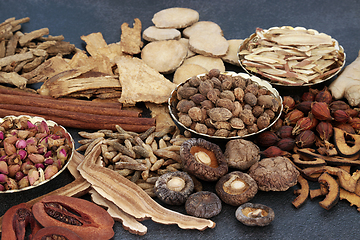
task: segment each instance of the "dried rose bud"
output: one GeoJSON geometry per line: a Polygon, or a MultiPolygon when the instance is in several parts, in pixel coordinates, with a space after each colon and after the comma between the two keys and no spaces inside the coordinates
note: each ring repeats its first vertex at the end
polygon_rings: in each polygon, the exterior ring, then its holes
{"type": "Polygon", "coordinates": [[[56,166],[58,169],[59,171],[62,167],[62,161],[60,159],[56,159],[55,161],[54,159],[54,163],[52,165],[56,166]]]}
{"type": "Polygon", "coordinates": [[[21,149],[17,151],[17,153],[20,158],[20,160],[24,160],[27,156],[27,151],[26,151],[22,149],[21,149]]]}
{"type": "Polygon", "coordinates": [[[58,149],[57,154],[57,158],[61,160],[62,160],[62,161],[67,159],[67,153],[65,148],[62,147],[58,149]]]}
{"type": "Polygon", "coordinates": [[[52,165],[54,162],[55,161],[51,158],[49,157],[45,159],[44,164],[47,165],[52,165]]]}
{"type": "Polygon", "coordinates": [[[25,176],[18,181],[18,185],[20,189],[23,188],[30,186],[30,184],[28,176],[25,176]]]}
{"type": "Polygon", "coordinates": [[[35,137],[31,137],[27,139],[26,142],[27,145],[36,145],[37,143],[37,139],[35,137]]]}
{"type": "Polygon", "coordinates": [[[27,162],[22,163],[21,167],[21,171],[25,174],[28,174],[29,170],[35,168],[34,164],[30,161],[25,161],[27,162]]]}
{"type": "Polygon", "coordinates": [[[335,111],[334,111],[332,115],[334,119],[336,122],[345,123],[350,119],[350,117],[347,113],[346,111],[342,110],[337,110],[335,111]]]}
{"type": "Polygon", "coordinates": [[[28,155],[28,157],[34,164],[39,163],[45,162],[44,161],[45,159],[43,155],[39,154],[32,153],[28,155]]]}
{"type": "Polygon", "coordinates": [[[4,142],[4,149],[6,154],[8,155],[12,155],[12,154],[16,153],[16,149],[15,145],[10,143],[5,139],[4,142]]]}
{"type": "Polygon", "coordinates": [[[5,189],[4,185],[0,184],[0,191],[5,191],[5,189]]]}
{"type": "Polygon", "coordinates": [[[308,117],[304,117],[300,119],[296,122],[296,124],[293,129],[292,131],[292,135],[296,135],[300,133],[302,131],[310,129],[312,125],[312,122],[310,118],[308,117]]]}
{"type": "Polygon", "coordinates": [[[317,131],[319,135],[322,140],[326,140],[328,141],[333,134],[333,127],[331,123],[323,121],[322,121],[317,125],[316,130],[317,131]]]}
{"type": "Polygon", "coordinates": [[[27,145],[26,141],[22,139],[20,139],[16,141],[15,145],[17,149],[25,149],[27,145]]]}
{"type": "Polygon", "coordinates": [[[316,137],[313,131],[309,130],[306,130],[302,132],[295,138],[296,144],[299,148],[305,148],[310,147],[315,143],[316,137]]]}
{"type": "Polygon", "coordinates": [[[47,166],[44,172],[45,179],[48,179],[55,175],[58,171],[58,168],[54,165],[50,165],[48,166],[47,166]]]}
{"type": "Polygon", "coordinates": [[[28,154],[31,154],[39,152],[38,151],[36,146],[34,145],[27,145],[26,150],[28,154]]]}
{"type": "Polygon", "coordinates": [[[304,117],[304,113],[297,109],[295,109],[293,110],[287,114],[286,115],[284,120],[284,124],[287,125],[295,125],[298,120],[303,117],[304,117]]]}
{"type": "Polygon", "coordinates": [[[311,106],[311,112],[315,118],[316,118],[321,121],[333,120],[330,114],[330,111],[328,107],[328,104],[324,102],[313,102],[311,106]]]}
{"type": "Polygon", "coordinates": [[[46,158],[51,157],[52,156],[52,152],[50,150],[48,151],[44,154],[45,159],[46,158]]]}
{"type": "Polygon", "coordinates": [[[48,147],[50,148],[55,147],[53,146],[58,147],[63,146],[65,143],[65,138],[53,139],[55,138],[50,137],[47,139],[48,147]]]}
{"type": "Polygon", "coordinates": [[[0,161],[3,161],[7,162],[7,160],[8,156],[6,155],[4,155],[0,157],[0,161]]]}
{"type": "Polygon", "coordinates": [[[25,175],[22,171],[19,171],[15,173],[15,179],[16,181],[20,181],[25,175]]]}
{"type": "Polygon", "coordinates": [[[0,173],[8,175],[6,174],[9,174],[8,164],[4,161],[0,161],[0,173]]]}
{"type": "Polygon", "coordinates": [[[15,176],[17,172],[21,170],[21,165],[19,164],[12,164],[14,165],[9,165],[9,169],[8,167],[9,171],[8,175],[9,177],[13,177],[15,176]]]}
{"type": "Polygon", "coordinates": [[[39,173],[37,169],[33,168],[34,169],[30,169],[28,173],[28,177],[30,185],[32,185],[38,180],[40,176],[39,177],[39,173]]]}
{"type": "Polygon", "coordinates": [[[332,96],[330,92],[326,86],[325,85],[324,89],[319,92],[316,95],[314,100],[317,102],[324,102],[328,104],[330,104],[332,101],[332,96]]]}
{"type": "Polygon", "coordinates": [[[37,126],[29,121],[27,121],[28,128],[31,129],[35,128],[37,131],[37,126]]]}
{"type": "Polygon", "coordinates": [[[18,186],[16,181],[14,180],[16,179],[8,178],[7,177],[5,188],[7,190],[11,190],[18,189],[18,186]]]}
{"type": "Polygon", "coordinates": [[[38,126],[38,132],[43,133],[49,134],[50,130],[49,132],[49,128],[46,122],[47,121],[41,121],[39,125],[38,126]]]}
{"type": "Polygon", "coordinates": [[[41,163],[36,163],[35,166],[36,169],[40,169],[38,168],[44,169],[45,168],[43,164],[41,163]]]}
{"type": "Polygon", "coordinates": [[[45,154],[47,150],[47,147],[43,145],[38,145],[37,148],[37,153],[40,154],[45,154]]]}
{"type": "Polygon", "coordinates": [[[3,174],[0,174],[0,183],[6,183],[7,177],[8,179],[7,175],[3,174]]]}
{"type": "Polygon", "coordinates": [[[3,131],[0,131],[0,140],[3,140],[4,139],[4,135],[3,131]]]}

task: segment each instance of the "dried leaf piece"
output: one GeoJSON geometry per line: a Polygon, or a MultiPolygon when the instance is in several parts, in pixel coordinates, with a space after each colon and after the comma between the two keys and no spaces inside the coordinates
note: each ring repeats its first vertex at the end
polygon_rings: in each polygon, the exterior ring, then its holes
{"type": "Polygon", "coordinates": [[[162,103],[166,102],[169,97],[171,92],[177,85],[168,80],[162,75],[152,68],[148,66],[145,62],[138,58],[126,56],[122,56],[117,59],[116,63],[118,67],[119,71],[119,78],[122,88],[122,94],[119,102],[130,105],[135,105],[136,102],[147,102],[162,103]]]}
{"type": "Polygon", "coordinates": [[[141,35],[142,25],[140,19],[136,18],[135,17],[133,28],[130,28],[128,23],[123,23],[121,26],[121,32],[122,30],[120,44],[122,52],[132,55],[140,53],[141,50],[140,50],[143,45],[143,43],[141,40],[141,35]]]}
{"type": "Polygon", "coordinates": [[[191,25],[199,20],[199,14],[197,11],[187,8],[183,8],[176,7],[172,8],[164,9],[154,14],[152,21],[156,27],[161,28],[184,28],[191,25]]]}
{"type": "Polygon", "coordinates": [[[164,74],[168,74],[173,72],[181,65],[185,58],[187,54],[187,49],[183,44],[176,40],[169,40],[165,41],[158,41],[152,42],[146,45],[143,49],[141,53],[141,57],[144,62],[149,66],[153,68],[159,72],[164,74]]]}
{"type": "Polygon", "coordinates": [[[192,35],[189,39],[189,47],[192,51],[205,56],[214,57],[220,57],[225,56],[227,52],[229,47],[229,43],[227,41],[224,37],[217,33],[209,33],[205,34],[197,35],[192,35]]]}
{"type": "Polygon", "coordinates": [[[151,26],[149,27],[143,31],[143,39],[150,42],[154,41],[171,40],[179,40],[181,37],[181,33],[179,30],[171,28],[167,29],[164,29],[158,28],[154,26],[151,26]]]}

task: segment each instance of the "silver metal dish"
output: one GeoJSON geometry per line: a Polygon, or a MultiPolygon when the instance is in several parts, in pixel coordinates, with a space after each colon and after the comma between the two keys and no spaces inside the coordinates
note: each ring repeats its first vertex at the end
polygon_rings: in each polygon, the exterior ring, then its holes
{"type": "Polygon", "coordinates": [[[73,139],[70,133],[63,127],[59,125],[55,122],[50,120],[47,120],[41,117],[22,115],[18,116],[7,116],[3,118],[0,118],[0,124],[4,122],[7,118],[18,119],[24,117],[28,118],[29,121],[34,124],[34,123],[38,122],[45,121],[49,127],[57,126],[61,127],[64,131],[64,134],[66,134],[68,139],[70,139],[70,143],[69,144],[71,148],[71,153],[68,157],[65,164],[63,166],[59,171],[50,178],[40,182],[38,184],[26,187],[19,189],[0,191],[0,193],[9,193],[22,192],[27,190],[32,189],[47,183],[58,176],[66,169],[72,158],[74,154],[75,148],[74,140],[73,139]]]}
{"type": "MultiPolygon", "coordinates": [[[[177,98],[177,89],[181,86],[185,84],[190,78],[183,83],[181,83],[172,91],[170,96],[168,100],[168,107],[170,115],[176,125],[182,130],[186,130],[192,133],[192,137],[201,137],[210,140],[230,140],[235,139],[246,138],[254,136],[268,129],[280,118],[283,107],[282,103],[282,99],[279,93],[276,89],[272,87],[270,83],[266,81],[259,78],[260,77],[250,75],[245,73],[225,72],[221,73],[224,74],[234,76],[240,76],[246,79],[249,79],[254,82],[270,91],[275,97],[278,102],[279,102],[280,106],[274,118],[269,125],[269,126],[254,133],[249,134],[242,136],[223,137],[219,136],[213,136],[206,134],[198,132],[185,126],[179,121],[177,116],[178,111],[176,110],[177,98]]],[[[205,74],[201,74],[197,77],[205,76],[205,74]]]]}

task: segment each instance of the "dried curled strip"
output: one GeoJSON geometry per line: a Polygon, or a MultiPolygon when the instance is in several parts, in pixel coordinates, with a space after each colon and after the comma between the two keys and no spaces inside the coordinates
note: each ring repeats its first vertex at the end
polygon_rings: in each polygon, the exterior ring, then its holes
{"type": "Polygon", "coordinates": [[[101,167],[95,164],[96,161],[101,152],[100,144],[99,142],[91,151],[85,158],[85,159],[78,167],[79,172],[87,181],[91,183],[94,189],[101,195],[114,203],[125,212],[140,220],[151,218],[153,221],[164,224],[176,224],[183,229],[191,229],[204,230],[207,228],[214,228],[216,224],[213,221],[184,215],[167,209],[163,207],[155,201],[145,192],[138,186],[110,169],[101,167]]]}

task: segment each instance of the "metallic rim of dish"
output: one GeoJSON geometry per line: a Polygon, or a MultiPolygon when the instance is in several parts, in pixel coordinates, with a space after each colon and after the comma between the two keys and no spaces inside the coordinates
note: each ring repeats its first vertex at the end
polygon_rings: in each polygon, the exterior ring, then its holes
{"type": "MultiPolygon", "coordinates": [[[[174,102],[177,99],[176,94],[178,88],[187,82],[190,78],[185,81],[186,82],[181,83],[172,91],[170,96],[168,100],[168,107],[170,115],[174,122],[179,125],[184,129],[194,134],[208,138],[222,140],[229,140],[242,138],[246,138],[260,133],[268,129],[280,118],[283,108],[282,99],[278,91],[274,88],[272,86],[268,81],[263,80],[256,76],[244,73],[238,73],[227,71],[229,72],[224,72],[220,73],[233,76],[240,76],[246,79],[249,79],[263,87],[269,90],[276,98],[280,102],[280,107],[275,118],[271,122],[268,127],[262,129],[257,132],[249,134],[242,136],[235,136],[229,137],[213,136],[197,132],[196,131],[185,126],[180,122],[178,120],[175,115],[176,112],[174,102]]],[[[199,77],[207,75],[205,74],[200,74],[196,76],[199,77]]]]}
{"type": "Polygon", "coordinates": [[[60,126],[63,130],[64,128],[65,133],[68,134],[71,140],[71,146],[72,150],[70,155],[67,161],[61,169],[54,175],[50,178],[46,180],[39,183],[39,184],[26,187],[19,189],[10,190],[0,191],[0,193],[11,193],[20,192],[34,188],[42,185],[50,181],[59,175],[66,169],[74,154],[75,148],[74,141],[70,133],[62,126],[51,120],[47,120],[41,117],[34,116],[22,115],[16,116],[10,115],[3,118],[0,118],[0,123],[1,123],[7,118],[13,118],[15,119],[23,117],[28,117],[31,122],[33,123],[41,121],[45,121],[49,126],[56,126],[54,125],[60,126]]]}
{"type": "MultiPolygon", "coordinates": [[[[240,65],[244,70],[244,71],[250,75],[254,75],[260,77],[265,80],[270,82],[272,85],[279,86],[293,87],[294,86],[279,83],[271,81],[271,80],[266,78],[262,76],[257,73],[247,69],[242,63],[244,56],[239,54],[238,53],[242,50],[247,47],[250,41],[254,40],[255,36],[256,38],[256,33],[253,33],[241,43],[238,49],[237,56],[238,54],[238,61],[240,65]]],[[[310,83],[306,83],[299,86],[311,86],[327,81],[331,79],[335,76],[342,70],[345,65],[346,61],[346,55],[342,46],[338,44],[337,40],[336,40],[332,38],[334,40],[336,48],[338,48],[339,54],[340,52],[343,56],[343,60],[342,65],[338,68],[340,69],[329,76],[323,79],[319,79],[314,81],[310,83]]],[[[268,29],[268,30],[276,28],[283,28],[288,26],[283,26],[285,27],[273,27],[268,29]]]]}

